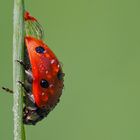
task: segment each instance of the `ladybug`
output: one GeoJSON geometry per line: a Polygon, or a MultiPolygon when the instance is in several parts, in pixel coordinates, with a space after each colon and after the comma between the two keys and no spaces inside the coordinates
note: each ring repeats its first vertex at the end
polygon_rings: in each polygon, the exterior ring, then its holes
{"type": "MultiPolygon", "coordinates": [[[[52,109],[56,106],[59,101],[64,86],[63,81],[64,83],[64,73],[63,73],[61,65],[59,61],[55,55],[52,51],[42,40],[32,36],[33,35],[26,35],[25,38],[25,53],[24,60],[17,60],[18,63],[22,65],[25,71],[25,78],[24,82],[18,81],[19,85],[20,83],[24,89],[24,98],[23,119],[23,123],[29,125],[34,125],[38,122],[40,121],[47,116],[52,109]]],[[[40,26],[36,19],[33,17],[27,12],[26,11],[24,17],[25,21],[33,22],[40,28],[40,26]]],[[[5,90],[11,93],[13,93],[13,91],[7,88],[3,87],[1,87],[5,90]]],[[[40,29],[38,30],[41,31],[40,29]]]]}
{"type": "MultiPolygon", "coordinates": [[[[23,87],[25,91],[24,94],[24,103],[25,105],[23,109],[23,123],[29,125],[34,125],[38,122],[40,121],[47,116],[52,109],[56,106],[59,101],[61,94],[62,94],[63,86],[64,78],[63,80],[64,74],[61,65],[54,53],[51,50],[42,40],[37,39],[33,37],[29,36],[25,37],[25,47],[26,45],[25,52],[25,57],[24,61],[18,60],[17,61],[18,63],[22,65],[25,70],[25,80],[24,82],[18,81],[23,87]]],[[[8,92],[13,93],[13,91],[7,88],[3,87],[2,88],[8,92]]]]}
{"type": "Polygon", "coordinates": [[[61,67],[60,63],[53,52],[51,50],[43,41],[29,36],[25,37],[25,42],[26,50],[24,63],[23,61],[17,61],[24,67],[25,71],[25,82],[18,82],[24,87],[25,93],[24,100],[25,106],[23,110],[23,123],[29,125],[34,125],[48,115],[50,111],[54,108],[59,101],[60,95],[61,97],[63,86],[63,81],[64,74],[61,67]]]}

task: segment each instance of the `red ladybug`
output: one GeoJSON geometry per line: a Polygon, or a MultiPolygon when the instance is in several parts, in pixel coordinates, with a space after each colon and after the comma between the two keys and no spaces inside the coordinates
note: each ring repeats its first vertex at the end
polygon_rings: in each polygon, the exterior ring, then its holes
{"type": "MultiPolygon", "coordinates": [[[[64,79],[63,81],[64,74],[61,67],[60,63],[53,52],[51,50],[43,41],[29,36],[25,37],[25,47],[26,45],[25,52],[25,57],[24,61],[22,61],[16,60],[24,67],[25,71],[25,82],[17,81],[24,87],[25,91],[24,98],[24,103],[25,105],[23,111],[23,123],[29,125],[34,125],[48,115],[50,111],[54,108],[59,101],[59,99],[62,93],[64,79]]],[[[5,90],[11,93],[13,93],[13,91],[7,88],[3,87],[1,87],[5,90]]]]}
{"type": "Polygon", "coordinates": [[[25,79],[25,83],[21,82],[18,82],[24,87],[25,91],[25,95],[24,99],[25,105],[24,109],[23,120],[24,124],[30,124],[34,125],[48,115],[48,114],[56,105],[59,101],[59,99],[62,93],[63,85],[63,80],[64,74],[62,71],[61,65],[55,55],[47,45],[42,42],[44,41],[31,37],[27,36],[29,37],[25,37],[25,42],[26,50],[24,63],[23,61],[17,61],[24,66],[26,75],[25,79]]]}
{"type": "MultiPolygon", "coordinates": [[[[59,101],[59,99],[62,93],[63,85],[64,79],[63,81],[64,74],[63,72],[59,61],[55,55],[47,45],[40,39],[34,38],[36,37],[26,36],[25,39],[25,56],[23,61],[17,60],[24,68],[25,70],[25,81],[23,82],[19,81],[19,83],[23,86],[25,90],[24,99],[24,103],[25,105],[23,111],[23,123],[29,125],[34,125],[48,115],[50,111],[54,108],[59,101]]],[[[38,23],[36,19],[34,17],[30,16],[28,12],[25,12],[24,19],[25,17],[25,21],[29,21],[36,22],[38,23]]],[[[7,88],[1,87],[5,90],[9,92],[13,93],[13,91],[7,88]]]]}
{"type": "Polygon", "coordinates": [[[61,65],[55,55],[50,49],[41,39],[37,39],[33,37],[31,37],[33,31],[34,33],[38,32],[37,36],[38,34],[42,38],[43,33],[41,25],[39,24],[37,20],[33,17],[26,11],[24,16],[25,22],[30,23],[28,24],[33,26],[31,27],[28,26],[27,31],[29,35],[25,37],[25,43],[26,49],[25,53],[24,62],[20,61],[17,61],[24,66],[26,75],[25,78],[25,82],[18,82],[21,83],[25,90],[25,94],[24,98],[25,106],[23,112],[23,120],[24,124],[30,124],[34,125],[48,115],[48,114],[56,105],[59,101],[59,99],[62,93],[63,85],[63,80],[64,74],[62,71],[61,65]]]}

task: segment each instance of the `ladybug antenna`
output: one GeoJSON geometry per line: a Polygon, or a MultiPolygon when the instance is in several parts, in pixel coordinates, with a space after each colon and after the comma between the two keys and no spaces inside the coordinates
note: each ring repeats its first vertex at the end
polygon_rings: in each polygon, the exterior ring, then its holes
{"type": "Polygon", "coordinates": [[[13,93],[13,91],[12,90],[8,88],[2,87],[2,89],[6,91],[6,92],[13,93]]]}

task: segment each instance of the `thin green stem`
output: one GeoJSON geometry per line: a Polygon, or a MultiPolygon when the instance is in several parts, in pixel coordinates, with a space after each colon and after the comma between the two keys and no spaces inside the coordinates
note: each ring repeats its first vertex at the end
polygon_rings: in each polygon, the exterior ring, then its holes
{"type": "Polygon", "coordinates": [[[14,11],[13,26],[14,24],[13,31],[13,90],[14,92],[13,101],[14,99],[13,103],[14,121],[14,140],[25,140],[25,135],[23,122],[22,118],[23,114],[23,90],[21,86],[19,85],[17,81],[22,81],[24,80],[24,76],[22,67],[15,61],[18,60],[23,60],[24,56],[24,0],[14,0],[14,11]]]}

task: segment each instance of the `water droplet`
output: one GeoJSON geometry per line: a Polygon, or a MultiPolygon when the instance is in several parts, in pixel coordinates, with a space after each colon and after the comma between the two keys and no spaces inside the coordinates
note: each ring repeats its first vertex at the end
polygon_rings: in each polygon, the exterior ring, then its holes
{"type": "Polygon", "coordinates": [[[53,58],[51,61],[51,63],[52,65],[55,61],[53,58]]]}
{"type": "Polygon", "coordinates": [[[51,83],[49,87],[51,88],[55,85],[52,84],[51,83]]]}

